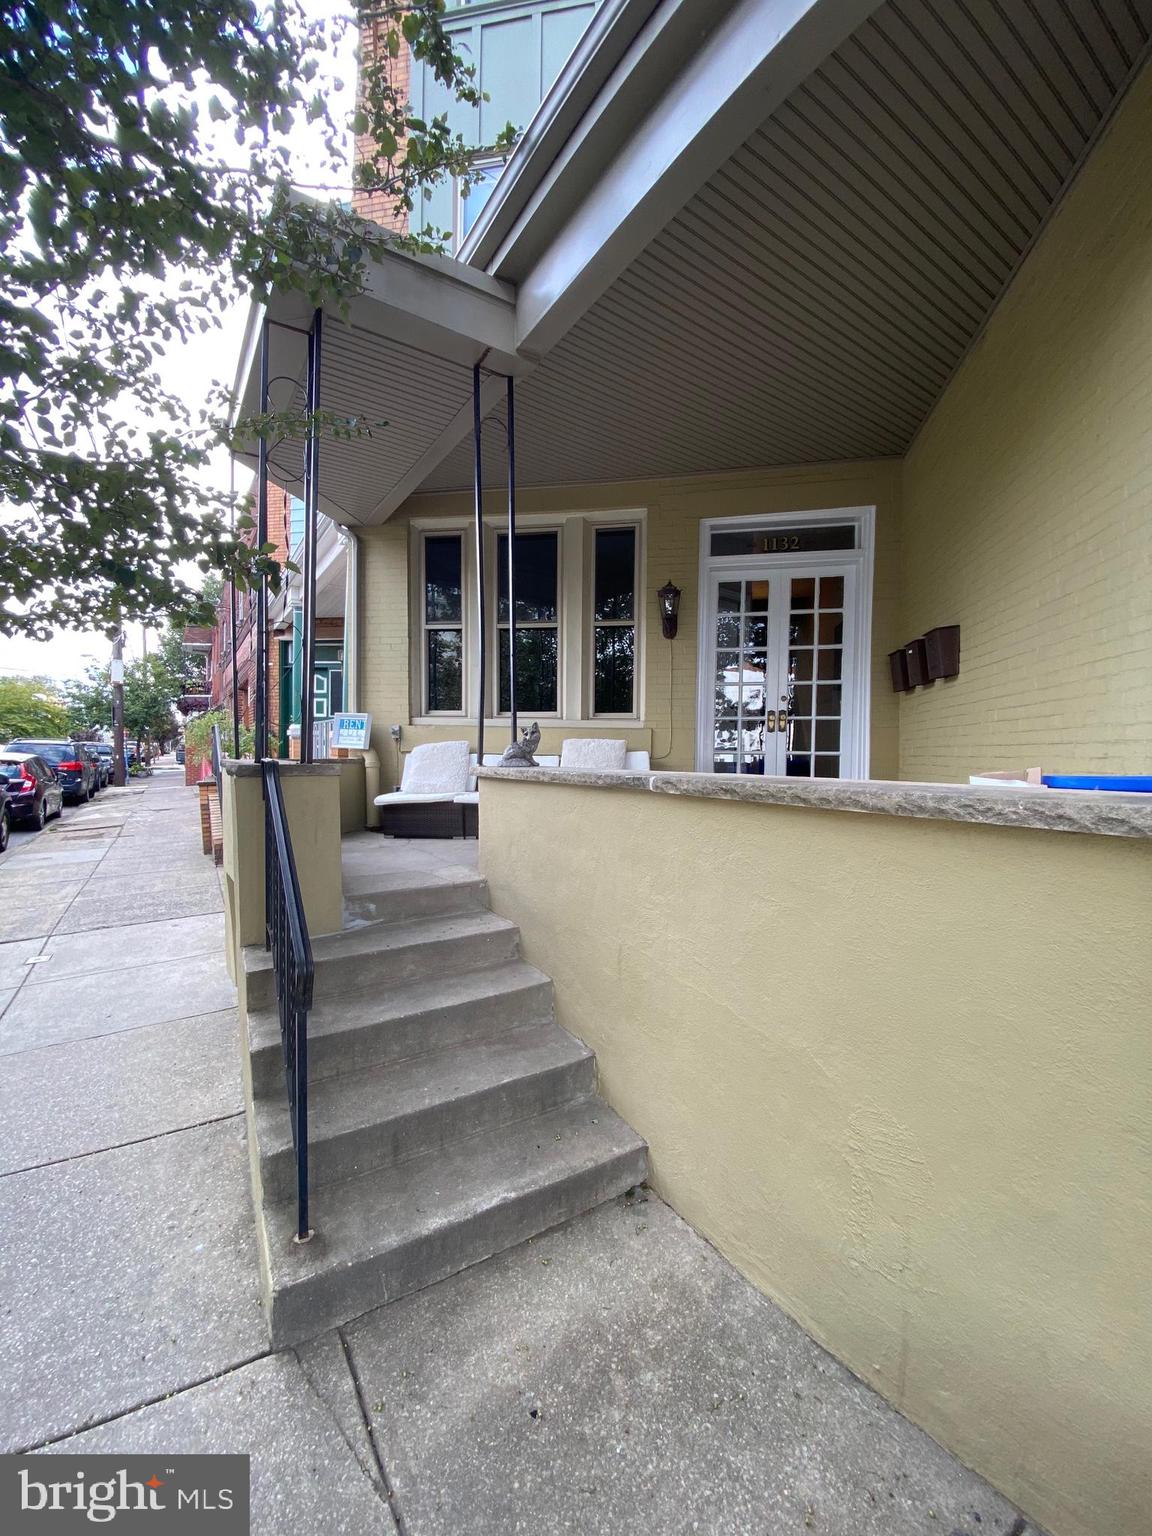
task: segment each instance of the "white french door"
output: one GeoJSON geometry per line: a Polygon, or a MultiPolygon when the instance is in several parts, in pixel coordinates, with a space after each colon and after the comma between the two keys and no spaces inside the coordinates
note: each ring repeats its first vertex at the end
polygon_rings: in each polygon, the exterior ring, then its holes
{"type": "Polygon", "coordinates": [[[709,772],[825,778],[866,778],[868,769],[869,639],[871,596],[871,509],[854,508],[783,518],[710,520],[702,530],[700,668],[697,768],[709,772]]]}

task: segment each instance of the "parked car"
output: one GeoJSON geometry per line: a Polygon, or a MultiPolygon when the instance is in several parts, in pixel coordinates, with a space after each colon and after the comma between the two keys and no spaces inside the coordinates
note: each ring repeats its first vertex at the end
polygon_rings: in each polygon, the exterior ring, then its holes
{"type": "Polygon", "coordinates": [[[110,744],[96,742],[89,744],[100,765],[102,778],[101,787],[105,787],[113,783],[114,777],[114,747],[110,744]]]}
{"type": "Polygon", "coordinates": [[[7,752],[0,753],[0,787],[5,795],[12,824],[23,823],[43,828],[48,818],[61,815],[63,807],[63,790],[48,763],[39,755],[7,752]]]}
{"type": "Polygon", "coordinates": [[[58,781],[65,798],[78,803],[91,800],[98,787],[95,760],[91,753],[84,750],[84,744],[58,740],[17,739],[8,743],[5,753],[34,754],[43,759],[53,772],[58,781]]]}
{"type": "Polygon", "coordinates": [[[6,789],[1,779],[0,782],[0,855],[7,850],[12,820],[6,789]]]}

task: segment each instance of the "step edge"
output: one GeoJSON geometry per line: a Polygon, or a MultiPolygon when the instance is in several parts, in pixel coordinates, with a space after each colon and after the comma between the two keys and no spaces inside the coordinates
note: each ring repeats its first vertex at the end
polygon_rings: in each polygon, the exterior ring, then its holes
{"type": "MultiPolygon", "coordinates": [[[[514,1082],[528,1086],[551,1074],[587,1071],[591,1062],[593,1080],[589,1089],[572,1095],[565,1103],[576,1103],[595,1094],[595,1054],[585,1046],[579,1051],[540,1065],[529,1072],[493,1079],[477,1086],[454,1100],[440,1099],[396,1113],[325,1133],[309,1135],[310,1151],[320,1142],[332,1143],[395,1122],[401,1122],[438,1112],[449,1102],[467,1104],[494,1093],[514,1082]]],[[[289,1115],[286,1103],[262,1112],[261,1106],[269,1103],[268,1099],[253,1099],[254,1117],[266,1126],[269,1119],[278,1124],[283,1121],[286,1135],[278,1138],[275,1145],[267,1148],[261,1141],[258,1151],[262,1161],[285,1155],[292,1149],[289,1115]]],[[[498,1124],[512,1126],[560,1109],[563,1105],[554,1105],[551,1110],[513,1116],[498,1124]]],[[[495,1131],[500,1126],[489,1125],[455,1138],[445,1146],[458,1146],[475,1135],[495,1131]]],[[[399,1158],[385,1166],[396,1166],[413,1161],[427,1153],[421,1152],[409,1157],[399,1158]]],[[[446,1046],[441,1051],[425,1053],[430,1057],[456,1050],[457,1046],[446,1046]]],[[[526,1031],[512,1030],[497,1038],[503,1040],[526,1031]]],[[[339,1076],[325,1081],[338,1082],[339,1076]]]]}

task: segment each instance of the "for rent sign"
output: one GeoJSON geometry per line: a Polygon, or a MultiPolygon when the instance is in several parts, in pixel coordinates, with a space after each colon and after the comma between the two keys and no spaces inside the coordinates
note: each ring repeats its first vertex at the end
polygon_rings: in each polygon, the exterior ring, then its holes
{"type": "Polygon", "coordinates": [[[336,748],[366,750],[370,744],[371,726],[371,715],[362,713],[341,713],[333,716],[332,724],[331,747],[336,748]]]}

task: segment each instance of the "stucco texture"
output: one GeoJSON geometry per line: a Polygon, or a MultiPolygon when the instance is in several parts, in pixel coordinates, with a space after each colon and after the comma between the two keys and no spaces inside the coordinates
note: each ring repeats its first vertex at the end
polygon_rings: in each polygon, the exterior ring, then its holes
{"type": "Polygon", "coordinates": [[[962,780],[975,768],[1039,766],[1063,772],[1147,772],[1152,761],[1152,279],[1152,69],[1145,69],[905,460],[903,484],[903,640],[943,622],[961,624],[961,675],[903,697],[900,712],[900,778],[962,780]]]}
{"type": "Polygon", "coordinates": [[[1147,1298],[1152,1172],[1149,1137],[1152,849],[1147,842],[681,798],[643,792],[484,781],[481,792],[481,864],[497,911],[521,924],[526,957],[554,977],[559,1021],[596,1050],[604,1095],[649,1141],[656,1189],[840,1358],[1058,1536],[1146,1536],[1152,1501],[1152,1315],[1147,1298]]]}

